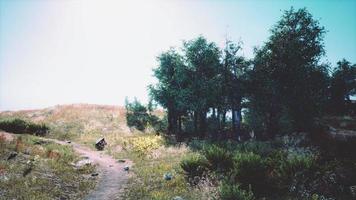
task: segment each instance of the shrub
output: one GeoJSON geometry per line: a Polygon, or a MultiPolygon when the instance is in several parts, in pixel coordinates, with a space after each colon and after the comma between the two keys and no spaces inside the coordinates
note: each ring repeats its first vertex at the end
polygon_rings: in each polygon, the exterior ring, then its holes
{"type": "Polygon", "coordinates": [[[315,158],[310,155],[290,155],[286,152],[282,151],[277,151],[271,155],[267,160],[268,164],[272,170],[271,172],[271,176],[276,186],[280,189],[290,189],[291,185],[295,182],[305,182],[312,170],[316,165],[315,158]]]}
{"type": "Polygon", "coordinates": [[[151,135],[145,135],[145,136],[129,138],[128,141],[130,146],[134,152],[141,156],[145,155],[149,153],[153,150],[159,148],[163,143],[163,139],[161,136],[151,135]]]}
{"type": "Polygon", "coordinates": [[[194,154],[196,155],[191,155],[183,159],[180,164],[181,168],[184,170],[185,174],[189,177],[194,177],[198,176],[199,177],[203,176],[204,172],[207,171],[208,163],[208,162],[203,156],[194,154]]]}
{"type": "Polygon", "coordinates": [[[273,146],[271,142],[253,141],[249,141],[240,144],[237,146],[237,150],[241,152],[252,152],[261,156],[266,156],[273,151],[273,146]]]}
{"type": "Polygon", "coordinates": [[[126,120],[127,124],[130,128],[133,127],[140,131],[145,131],[147,127],[151,127],[156,133],[161,133],[166,131],[167,129],[167,119],[165,118],[161,119],[158,117],[152,114],[153,109],[152,106],[148,105],[147,107],[140,102],[136,99],[132,102],[129,102],[127,98],[125,102],[126,114],[126,120]]]}
{"type": "Polygon", "coordinates": [[[143,132],[146,128],[148,124],[149,120],[149,116],[147,112],[147,108],[136,99],[131,103],[126,99],[125,105],[126,109],[126,117],[127,125],[130,127],[134,127],[139,130],[143,132]]]}
{"type": "Polygon", "coordinates": [[[266,192],[267,189],[268,191],[267,174],[267,167],[266,163],[262,158],[260,155],[255,154],[251,152],[247,153],[241,153],[237,154],[234,158],[234,165],[232,170],[232,174],[235,181],[240,182],[243,187],[247,188],[247,186],[251,185],[254,192],[259,192],[257,193],[266,192]]]}
{"type": "Polygon", "coordinates": [[[0,129],[5,131],[17,134],[25,133],[43,136],[44,135],[49,131],[49,128],[44,124],[37,124],[30,122],[25,121],[21,119],[16,118],[14,119],[8,119],[0,121],[0,129]]]}
{"type": "Polygon", "coordinates": [[[231,168],[233,164],[232,156],[226,149],[219,147],[215,145],[208,145],[204,150],[204,154],[209,163],[209,165],[211,169],[221,171],[225,171],[231,168]]]}
{"type": "Polygon", "coordinates": [[[241,189],[239,185],[238,185],[223,183],[219,188],[219,194],[221,199],[224,200],[254,200],[255,198],[252,191],[250,186],[248,191],[241,189]]]}
{"type": "Polygon", "coordinates": [[[151,115],[150,113],[148,122],[150,126],[151,127],[152,127],[155,132],[155,133],[159,134],[160,133],[165,133],[167,130],[167,117],[165,116],[161,119],[158,117],[154,115],[151,115]]]}

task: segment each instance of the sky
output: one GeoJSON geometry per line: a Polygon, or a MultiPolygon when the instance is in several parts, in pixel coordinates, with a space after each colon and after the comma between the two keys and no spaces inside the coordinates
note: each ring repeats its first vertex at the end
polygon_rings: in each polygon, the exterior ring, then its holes
{"type": "Polygon", "coordinates": [[[110,0],[0,0],[0,111],[43,108],[60,104],[83,103],[123,105],[126,97],[135,97],[144,102],[148,100],[147,86],[155,81],[152,71],[157,65],[156,57],[162,52],[172,47],[180,47],[183,40],[189,40],[201,35],[222,47],[226,38],[236,42],[243,41],[243,55],[249,58],[253,58],[253,48],[263,45],[270,35],[269,30],[280,18],[284,11],[291,7],[298,8],[306,7],[327,31],[325,38],[326,61],[333,65],[344,57],[352,63],[356,63],[356,0],[308,0],[304,1],[294,0],[251,0],[247,1],[219,0],[192,0],[132,1],[110,0]]]}

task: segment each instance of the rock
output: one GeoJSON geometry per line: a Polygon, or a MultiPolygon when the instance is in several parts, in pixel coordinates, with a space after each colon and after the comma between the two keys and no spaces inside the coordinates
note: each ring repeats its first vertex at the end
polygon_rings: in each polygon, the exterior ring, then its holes
{"type": "Polygon", "coordinates": [[[164,179],[167,180],[167,181],[172,179],[173,177],[174,176],[170,173],[165,173],[164,175],[164,179]]]}
{"type": "Polygon", "coordinates": [[[72,143],[70,142],[72,141],[67,141],[68,144],[72,143]]]}
{"type": "Polygon", "coordinates": [[[127,161],[123,159],[120,159],[116,162],[121,163],[125,163],[127,161]]]}
{"type": "Polygon", "coordinates": [[[126,171],[129,171],[129,166],[125,166],[123,169],[126,171]]]}
{"type": "Polygon", "coordinates": [[[17,152],[11,152],[8,158],[6,159],[9,160],[10,160],[16,157],[18,154],[17,152]]]}
{"type": "Polygon", "coordinates": [[[83,159],[85,160],[81,160],[77,162],[76,162],[74,166],[78,168],[80,168],[86,165],[91,165],[92,163],[92,161],[88,159],[83,159]]]}
{"type": "Polygon", "coordinates": [[[8,177],[4,175],[0,175],[0,181],[4,181],[5,182],[9,180],[9,178],[8,177]]]}
{"type": "Polygon", "coordinates": [[[174,198],[173,196],[173,200],[185,200],[183,198],[179,196],[175,196],[174,198]]]}
{"type": "Polygon", "coordinates": [[[94,176],[98,176],[98,173],[92,173],[91,176],[96,177],[94,176]]]}
{"type": "Polygon", "coordinates": [[[104,138],[100,138],[96,141],[95,146],[97,150],[103,150],[105,146],[106,144],[107,146],[107,144],[104,138]]]}

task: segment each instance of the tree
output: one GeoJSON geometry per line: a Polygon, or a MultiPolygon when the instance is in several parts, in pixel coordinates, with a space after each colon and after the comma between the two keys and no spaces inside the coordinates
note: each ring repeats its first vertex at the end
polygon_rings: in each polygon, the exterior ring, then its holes
{"type": "Polygon", "coordinates": [[[149,118],[150,118],[149,114],[147,112],[147,108],[143,105],[135,98],[135,100],[134,101],[130,103],[127,98],[125,101],[126,115],[127,125],[130,127],[134,127],[138,130],[143,131],[145,130],[149,122],[149,118]]]}
{"type": "Polygon", "coordinates": [[[216,97],[213,92],[215,88],[217,80],[218,69],[220,64],[220,50],[214,42],[209,42],[201,36],[197,38],[183,43],[183,47],[184,55],[189,73],[191,77],[188,87],[188,89],[192,95],[190,97],[190,108],[193,112],[195,132],[200,134],[201,138],[205,136],[207,124],[206,125],[207,113],[210,108],[216,106],[214,105],[216,97]]]}
{"type": "Polygon", "coordinates": [[[279,22],[271,30],[272,34],[264,46],[256,51],[254,62],[254,67],[252,76],[254,81],[253,86],[252,103],[264,117],[263,123],[271,137],[278,132],[282,121],[290,122],[290,126],[291,130],[300,131],[307,130],[311,126],[314,119],[321,111],[323,106],[319,102],[325,102],[325,98],[327,89],[328,71],[328,66],[319,64],[320,58],[324,55],[323,36],[325,32],[324,27],[320,26],[318,21],[313,19],[312,15],[304,8],[296,11],[292,8],[286,11],[279,22]]]}
{"type": "Polygon", "coordinates": [[[244,57],[237,55],[241,48],[240,44],[237,45],[228,40],[227,39],[223,55],[222,63],[223,67],[221,73],[221,77],[223,77],[221,84],[223,93],[222,92],[221,99],[225,104],[224,108],[231,109],[232,119],[232,129],[237,139],[240,134],[240,129],[242,118],[241,109],[242,111],[242,100],[245,95],[245,91],[246,73],[248,69],[249,64],[244,57]]]}
{"type": "Polygon", "coordinates": [[[167,109],[168,121],[168,133],[175,134],[181,132],[181,117],[185,112],[187,110],[186,105],[187,97],[188,95],[186,89],[187,88],[186,83],[187,77],[186,69],[183,62],[183,58],[177,53],[175,49],[170,49],[169,51],[162,53],[157,59],[160,65],[154,71],[154,76],[159,80],[158,84],[149,86],[150,94],[151,98],[160,104],[163,108],[167,109]]]}
{"type": "Polygon", "coordinates": [[[355,95],[356,93],[356,64],[353,65],[348,61],[344,59],[337,63],[337,67],[333,71],[330,89],[330,104],[329,106],[333,114],[346,114],[351,112],[349,104],[350,104],[350,96],[355,95]]]}

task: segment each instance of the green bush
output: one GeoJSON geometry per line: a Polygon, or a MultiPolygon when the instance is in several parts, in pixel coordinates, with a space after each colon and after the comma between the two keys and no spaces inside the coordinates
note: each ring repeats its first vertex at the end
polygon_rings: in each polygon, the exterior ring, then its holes
{"type": "Polygon", "coordinates": [[[167,119],[165,118],[161,119],[158,117],[152,114],[153,109],[152,106],[148,105],[147,107],[141,103],[136,99],[132,102],[129,102],[127,98],[125,102],[126,113],[126,117],[127,125],[130,127],[134,127],[138,130],[141,131],[145,131],[147,127],[151,127],[156,133],[162,133],[166,131],[167,129],[167,119]]]}
{"type": "Polygon", "coordinates": [[[219,147],[215,145],[208,145],[204,150],[204,154],[209,163],[209,167],[213,170],[221,171],[225,171],[232,168],[233,162],[232,156],[226,149],[219,147]]]}
{"type": "Polygon", "coordinates": [[[259,193],[263,192],[267,192],[268,188],[267,173],[267,166],[265,160],[263,160],[261,156],[250,152],[248,153],[238,153],[234,158],[234,165],[232,171],[232,173],[234,180],[241,184],[243,187],[247,188],[247,186],[251,185],[254,192],[258,192],[259,193]]]}
{"type": "Polygon", "coordinates": [[[14,119],[9,119],[1,120],[0,123],[0,129],[8,132],[17,134],[26,133],[35,135],[44,136],[49,130],[49,128],[44,124],[37,124],[30,122],[25,121],[21,119],[16,118],[14,119]]]}
{"type": "Polygon", "coordinates": [[[312,171],[313,168],[316,167],[316,162],[314,157],[310,155],[290,155],[286,152],[282,151],[277,151],[271,155],[267,160],[268,164],[272,170],[271,173],[272,178],[277,186],[281,189],[285,189],[289,188],[292,182],[299,181],[296,179],[304,179],[306,174],[312,171]]]}
{"type": "Polygon", "coordinates": [[[221,199],[222,200],[254,200],[255,198],[252,191],[251,190],[250,186],[248,191],[241,189],[239,185],[230,184],[226,183],[223,183],[219,188],[219,195],[221,199]]]}
{"type": "Polygon", "coordinates": [[[208,163],[206,159],[203,156],[199,155],[191,155],[182,160],[180,164],[181,167],[184,171],[188,177],[194,177],[198,176],[200,177],[206,172],[208,167],[208,163]]]}
{"type": "Polygon", "coordinates": [[[154,115],[151,114],[150,113],[148,122],[149,124],[157,134],[161,133],[165,133],[167,130],[168,123],[167,121],[167,117],[165,116],[161,119],[158,117],[154,115]]]}
{"type": "Polygon", "coordinates": [[[240,152],[252,152],[261,156],[266,156],[272,152],[274,148],[271,142],[252,141],[251,141],[248,141],[237,145],[237,150],[240,152]]]}

